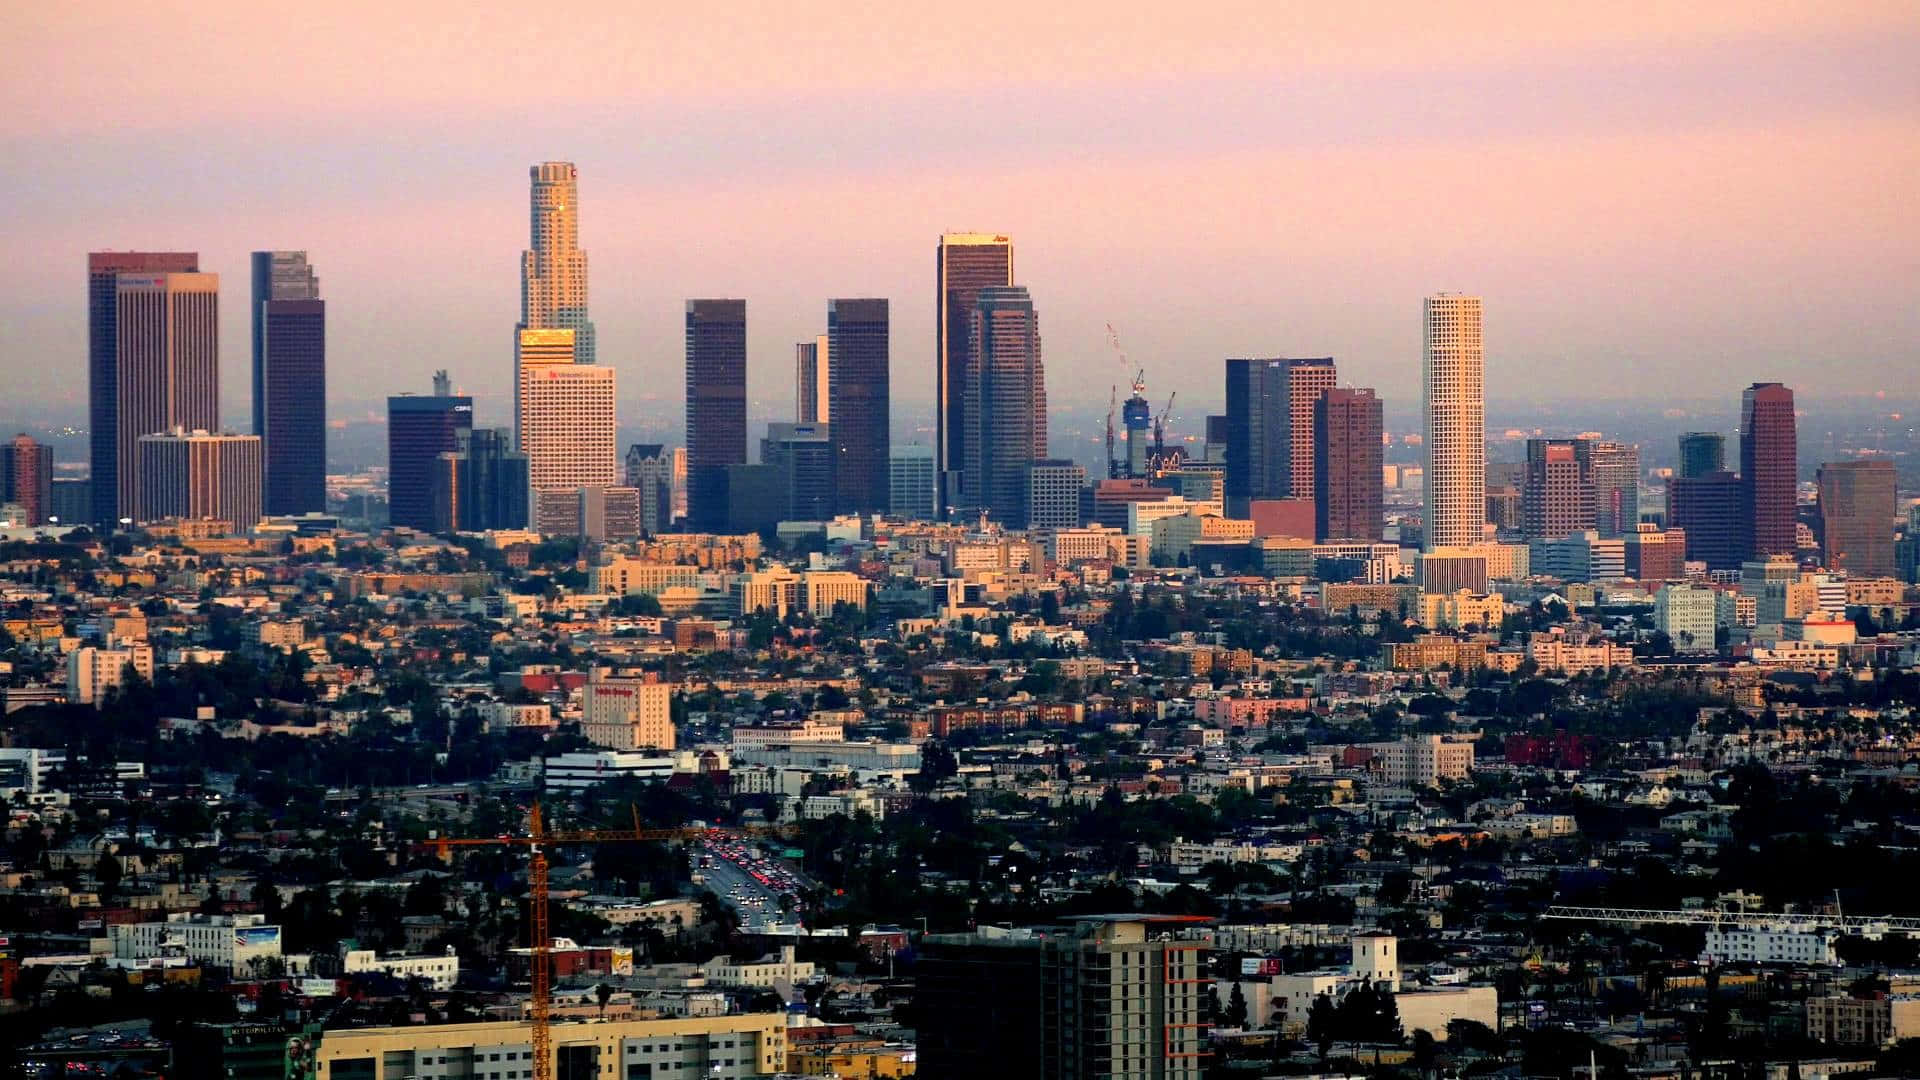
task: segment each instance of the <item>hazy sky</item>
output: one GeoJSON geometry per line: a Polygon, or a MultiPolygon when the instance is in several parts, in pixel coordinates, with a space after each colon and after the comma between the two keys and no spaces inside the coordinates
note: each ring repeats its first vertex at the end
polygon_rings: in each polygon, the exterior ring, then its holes
{"type": "Polygon", "coordinates": [[[1217,410],[1224,355],[1335,355],[1345,380],[1405,403],[1418,394],[1420,297],[1447,288],[1486,296],[1489,394],[1733,396],[1751,378],[1781,378],[1813,392],[1912,391],[1920,377],[1920,15],[1911,2],[1613,4],[1155,4],[1021,3],[804,5],[384,3],[18,3],[0,14],[0,213],[10,257],[0,263],[0,370],[17,399],[84,404],[84,252],[102,248],[193,249],[223,278],[225,418],[245,429],[247,251],[270,246],[309,249],[330,306],[331,395],[337,415],[399,389],[424,391],[435,367],[482,396],[506,393],[531,162],[577,161],[601,359],[621,371],[624,424],[681,411],[683,297],[747,297],[752,388],[764,411],[789,405],[792,342],[821,331],[830,295],[892,297],[894,394],[907,408],[932,396],[932,248],[942,229],[1002,230],[1016,237],[1017,275],[1039,305],[1052,394],[1098,400],[1121,373],[1104,340],[1111,321],[1154,389],[1217,410]]]}

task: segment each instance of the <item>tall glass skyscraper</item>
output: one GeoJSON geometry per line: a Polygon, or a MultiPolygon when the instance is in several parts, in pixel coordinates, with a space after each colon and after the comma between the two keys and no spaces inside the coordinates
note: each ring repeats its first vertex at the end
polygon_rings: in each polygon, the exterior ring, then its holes
{"type": "Polygon", "coordinates": [[[828,431],[833,449],[832,463],[836,492],[833,503],[836,512],[869,513],[886,510],[889,501],[888,462],[890,439],[890,312],[887,298],[833,299],[828,308],[829,400],[828,431]]]}
{"type": "Polygon", "coordinates": [[[698,299],[687,301],[685,317],[685,407],[687,454],[687,519],[694,530],[719,531],[727,526],[727,466],[747,463],[746,382],[746,300],[737,299],[698,299]]]}
{"type": "Polygon", "coordinates": [[[1424,300],[1424,433],[1426,497],[1424,549],[1472,545],[1482,542],[1485,517],[1485,468],[1484,357],[1482,334],[1482,300],[1478,297],[1441,293],[1424,300]]]}
{"type": "Polygon", "coordinates": [[[1013,245],[1009,236],[981,233],[946,233],[940,237],[936,253],[936,464],[940,485],[938,500],[941,513],[960,504],[959,494],[968,457],[967,437],[972,426],[966,413],[968,354],[972,328],[972,312],[978,293],[983,288],[1013,286],[1013,245]]]}
{"type": "MultiPolygon", "coordinates": [[[[131,510],[130,492],[135,480],[135,454],[138,436],[166,428],[131,430],[139,425],[123,414],[119,322],[120,301],[118,284],[121,274],[157,275],[198,272],[198,254],[186,252],[108,252],[93,252],[88,255],[89,411],[89,449],[92,503],[88,517],[95,523],[110,525],[131,510]]],[[[200,427],[217,427],[217,417],[210,416],[200,427]]]]}
{"type": "Polygon", "coordinates": [[[1029,518],[1026,503],[1029,466],[1048,456],[1048,412],[1040,336],[1033,301],[1024,286],[979,289],[972,302],[964,406],[967,423],[963,506],[972,511],[983,510],[1006,527],[1023,528],[1029,518]]]}
{"type": "Polygon", "coordinates": [[[252,335],[253,431],[262,441],[264,505],[269,516],[325,511],[325,302],[320,299],[318,281],[303,251],[260,251],[252,253],[252,335]]]}
{"type": "Polygon", "coordinates": [[[518,329],[574,329],[576,362],[591,365],[596,359],[594,328],[588,313],[587,255],[578,247],[578,190],[576,166],[569,162],[546,162],[531,167],[531,247],[522,256],[522,312],[518,329]]]}
{"type": "Polygon", "coordinates": [[[1797,548],[1797,426],[1793,391],[1781,383],[1754,383],[1744,392],[1740,436],[1740,519],[1749,541],[1745,546],[1751,557],[1762,558],[1774,554],[1793,554],[1797,548]]]}

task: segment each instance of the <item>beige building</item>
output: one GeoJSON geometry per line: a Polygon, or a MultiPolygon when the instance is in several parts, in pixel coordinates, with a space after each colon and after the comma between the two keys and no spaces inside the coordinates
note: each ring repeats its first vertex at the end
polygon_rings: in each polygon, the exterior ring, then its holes
{"type": "Polygon", "coordinates": [[[1482,542],[1485,513],[1485,471],[1484,358],[1482,335],[1482,300],[1478,297],[1443,292],[1424,300],[1424,405],[1425,549],[1471,545],[1482,542]]]}
{"type": "Polygon", "coordinates": [[[837,605],[843,603],[864,611],[867,605],[868,585],[866,580],[853,573],[844,571],[808,571],[803,576],[802,600],[806,611],[818,615],[830,615],[837,605]]]}
{"type": "Polygon", "coordinates": [[[579,526],[579,489],[618,486],[615,434],[615,369],[577,362],[574,329],[521,329],[518,335],[518,382],[516,394],[518,449],[527,455],[534,529],[544,534],[577,532],[579,526]]]}
{"type": "Polygon", "coordinates": [[[1883,1047],[1904,1039],[1920,1037],[1920,997],[1903,994],[1865,999],[1839,995],[1811,998],[1806,1001],[1807,1035],[1811,1039],[1838,1046],[1883,1047]]]}
{"type": "Polygon", "coordinates": [[[671,716],[671,687],[652,677],[639,679],[596,677],[589,680],[583,691],[582,735],[596,745],[617,750],[651,749],[672,750],[675,746],[675,731],[671,716]]]}
{"type": "Polygon", "coordinates": [[[1475,749],[1472,741],[1449,735],[1429,734],[1410,737],[1399,741],[1366,744],[1365,748],[1373,751],[1380,765],[1383,780],[1388,786],[1408,788],[1436,787],[1443,781],[1464,781],[1472,771],[1475,749]]]}
{"type": "Polygon", "coordinates": [[[764,611],[779,619],[801,608],[803,582],[799,575],[782,566],[770,569],[747,572],[735,576],[729,587],[733,612],[741,617],[764,611]]]}
{"type": "Polygon", "coordinates": [[[605,565],[593,568],[594,591],[612,595],[657,595],[674,586],[697,586],[699,570],[695,566],[654,562],[617,556],[605,565]]]}
{"type": "MultiPolygon", "coordinates": [[[[786,1069],[785,1013],[756,1013],[743,1015],[678,1019],[556,1023],[552,1027],[552,1075],[601,1078],[676,1077],[686,1080],[730,1080],[777,1075],[786,1069]]],[[[324,1033],[314,1051],[313,1080],[455,1080],[494,1080],[531,1080],[533,1073],[531,1024],[527,1021],[494,1022],[332,1030],[324,1033]]]]}
{"type": "Polygon", "coordinates": [[[1152,554],[1176,560],[1183,556],[1191,557],[1194,543],[1204,541],[1249,541],[1253,539],[1254,525],[1253,520],[1221,517],[1217,515],[1190,511],[1186,513],[1160,519],[1151,523],[1152,554]]]}
{"type": "Polygon", "coordinates": [[[1573,640],[1558,631],[1528,635],[1527,656],[1534,661],[1542,672],[1556,672],[1571,675],[1631,666],[1635,659],[1629,647],[1603,639],[1584,642],[1573,640]]]}
{"type": "Polygon", "coordinates": [[[153,649],[145,645],[137,645],[124,649],[79,648],[69,654],[67,660],[67,701],[72,704],[96,705],[106,694],[122,685],[129,665],[142,678],[151,681],[154,670],[153,649]]]}
{"type": "Polygon", "coordinates": [[[1419,595],[1417,616],[1422,625],[1431,628],[1476,626],[1489,631],[1497,631],[1505,617],[1507,606],[1504,597],[1496,593],[1488,594],[1462,589],[1448,594],[1423,593],[1419,595]]]}

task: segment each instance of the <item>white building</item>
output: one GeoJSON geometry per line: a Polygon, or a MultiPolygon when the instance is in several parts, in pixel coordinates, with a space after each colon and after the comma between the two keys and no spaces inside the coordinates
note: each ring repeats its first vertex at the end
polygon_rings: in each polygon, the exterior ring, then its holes
{"type": "Polygon", "coordinates": [[[27,747],[0,747],[0,798],[9,799],[20,793],[36,795],[48,790],[51,775],[68,762],[65,749],[47,749],[27,747]]]}
{"type": "Polygon", "coordinates": [[[853,573],[844,571],[808,571],[802,575],[801,599],[806,611],[816,615],[831,615],[838,604],[844,603],[858,610],[866,610],[869,585],[866,580],[853,573]]]}
{"type": "Polygon", "coordinates": [[[549,729],[555,726],[551,706],[544,704],[520,704],[500,702],[493,702],[485,705],[482,710],[489,732],[501,733],[517,729],[549,729]]]}
{"type": "Polygon", "coordinates": [[[72,704],[96,705],[111,691],[121,686],[129,666],[143,678],[150,681],[154,671],[153,651],[150,646],[138,645],[123,649],[108,649],[89,647],[75,649],[67,656],[67,701],[72,704]]]}
{"type": "Polygon", "coordinates": [[[452,990],[459,977],[460,965],[457,951],[449,945],[443,955],[396,955],[382,958],[373,950],[344,950],[342,956],[342,974],[382,972],[402,981],[417,978],[434,991],[452,990]]]}
{"type": "Polygon", "coordinates": [[[674,773],[674,757],[643,751],[600,751],[596,752],[571,752],[544,759],[543,784],[548,789],[568,791],[582,791],[599,784],[629,779],[648,781],[664,781],[674,773]]]}
{"type": "Polygon", "coordinates": [[[1669,637],[1675,650],[1681,652],[1712,652],[1715,648],[1717,621],[1717,594],[1714,590],[1687,584],[1670,584],[1660,588],[1655,596],[1655,627],[1669,637]]]}
{"type": "Polygon", "coordinates": [[[1220,500],[1188,500],[1181,496],[1173,495],[1163,499],[1127,503],[1127,532],[1132,535],[1146,537],[1151,541],[1153,523],[1167,518],[1183,516],[1190,513],[1205,516],[1224,517],[1224,506],[1220,500]]]}
{"type": "Polygon", "coordinates": [[[1434,787],[1444,780],[1465,780],[1472,771],[1475,751],[1473,743],[1442,734],[1414,735],[1400,741],[1365,744],[1365,748],[1374,751],[1380,761],[1384,782],[1391,787],[1413,788],[1434,787]]]}
{"type": "Polygon", "coordinates": [[[221,916],[179,913],[170,915],[165,922],[109,925],[109,941],[116,959],[141,960],[179,954],[206,966],[222,968],[242,975],[263,972],[269,961],[284,960],[281,948],[281,927],[266,923],[264,916],[256,914],[221,916]]]}
{"type": "Polygon", "coordinates": [[[1424,403],[1425,549],[1478,544],[1482,541],[1485,521],[1485,471],[1484,358],[1482,335],[1482,298],[1443,293],[1424,299],[1424,403]]]}
{"type": "Polygon", "coordinates": [[[781,946],[777,954],[770,954],[755,961],[737,963],[728,955],[719,955],[701,965],[709,984],[723,987],[766,988],[784,984],[788,986],[813,977],[816,969],[814,963],[796,961],[794,945],[781,946]]]}
{"type": "Polygon", "coordinates": [[[1835,947],[1836,935],[1808,924],[1781,923],[1762,927],[1740,926],[1712,927],[1707,932],[1703,957],[1714,963],[1797,964],[1838,966],[1840,962],[1835,947]]]}

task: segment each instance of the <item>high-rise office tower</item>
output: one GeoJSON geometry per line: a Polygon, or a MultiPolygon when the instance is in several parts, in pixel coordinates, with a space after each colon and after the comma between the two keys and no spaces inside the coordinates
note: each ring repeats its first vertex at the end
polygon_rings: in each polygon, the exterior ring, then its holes
{"type": "Polygon", "coordinates": [[[1781,383],[1755,383],[1743,393],[1740,439],[1740,517],[1750,555],[1763,558],[1773,554],[1791,555],[1797,550],[1796,523],[1797,493],[1797,435],[1793,392],[1781,383]]]}
{"type": "Polygon", "coordinates": [[[1313,461],[1316,469],[1315,498],[1318,540],[1379,540],[1383,527],[1382,403],[1371,388],[1334,388],[1325,391],[1315,408],[1313,461]]]}
{"type": "Polygon", "coordinates": [[[827,423],[830,408],[829,399],[831,364],[830,341],[828,335],[821,335],[809,342],[796,343],[795,382],[795,421],[802,424],[827,423]]]}
{"type": "Polygon", "coordinates": [[[965,380],[965,466],[962,488],[969,511],[984,511],[1004,525],[1017,528],[1027,520],[1026,493],[1029,465],[1048,455],[1048,412],[1041,341],[1034,305],[1025,287],[982,288],[974,295],[965,380]]]}
{"type": "Polygon", "coordinates": [[[615,412],[616,408],[616,373],[613,368],[575,363],[573,329],[520,330],[519,434],[518,449],[526,455],[530,490],[529,503],[533,529],[548,535],[576,535],[580,532],[579,491],[588,487],[609,487],[617,485],[615,412]]]}
{"type": "Polygon", "coordinates": [[[258,436],[179,430],[142,435],[138,441],[138,468],[137,501],[131,516],[141,523],[172,518],[194,520],[212,519],[228,522],[239,532],[255,527],[263,516],[262,475],[262,443],[258,436]]]}
{"type": "Polygon", "coordinates": [[[1482,542],[1485,519],[1485,440],[1482,305],[1481,298],[1443,292],[1424,300],[1424,449],[1425,515],[1423,549],[1473,545],[1482,542]]]}
{"type": "Polygon", "coordinates": [[[1337,374],[1332,358],[1289,358],[1227,359],[1227,509],[1231,515],[1245,516],[1248,501],[1259,499],[1313,499],[1315,483],[1314,448],[1314,415],[1320,396],[1335,385],[1337,374]]]}
{"type": "Polygon", "coordinates": [[[781,488],[781,519],[796,521],[826,521],[835,513],[836,448],[827,424],[802,424],[770,423],[761,442],[760,462],[776,472],[781,488]]]}
{"type": "Polygon", "coordinates": [[[133,506],[139,436],[178,427],[211,429],[218,427],[217,275],[199,273],[196,253],[96,252],[88,256],[89,387],[90,456],[94,522],[110,525],[131,512],[133,506]]]}
{"type": "Polygon", "coordinates": [[[186,273],[198,271],[198,254],[179,252],[95,252],[88,255],[89,403],[89,447],[91,504],[87,516],[88,521],[110,524],[118,519],[119,478],[122,452],[119,436],[119,404],[117,315],[118,309],[117,278],[120,273],[186,273]]]}
{"type": "Polygon", "coordinates": [[[718,531],[724,528],[727,517],[726,467],[747,462],[746,385],[746,301],[737,299],[699,299],[687,301],[685,316],[685,372],[687,463],[687,517],[693,530],[718,531]]]}
{"type": "Polygon", "coordinates": [[[1677,475],[1681,477],[1697,477],[1724,470],[1726,465],[1725,452],[1725,435],[1719,432],[1689,432],[1679,436],[1679,464],[1677,475]]]}
{"type": "Polygon", "coordinates": [[[514,449],[514,434],[509,428],[456,429],[457,449],[439,456],[433,478],[433,533],[526,529],[530,520],[527,457],[514,449]]]}
{"type": "Polygon", "coordinates": [[[264,462],[263,488],[267,514],[280,515],[324,512],[326,447],[325,302],[320,299],[318,281],[303,251],[260,251],[252,253],[252,338],[253,432],[261,437],[264,462]]]}
{"type": "Polygon", "coordinates": [[[1532,438],[1527,441],[1526,477],[1522,490],[1523,534],[1529,539],[1557,539],[1594,529],[1594,490],[1589,468],[1590,443],[1580,439],[1532,438]]]}
{"type": "Polygon", "coordinates": [[[473,405],[471,396],[451,394],[445,370],[435,374],[433,396],[401,395],[388,397],[389,453],[388,467],[389,519],[391,525],[431,532],[434,527],[434,497],[435,477],[441,455],[460,450],[463,432],[470,432],[473,425],[473,405]]]}
{"type": "Polygon", "coordinates": [[[1636,533],[1639,520],[1639,495],[1640,461],[1638,445],[1604,441],[1590,444],[1590,476],[1594,497],[1594,526],[1603,538],[1632,536],[1636,533]]]}
{"type": "Polygon", "coordinates": [[[1726,470],[1718,470],[1694,477],[1675,477],[1669,482],[1667,519],[1668,527],[1684,531],[1686,559],[1704,563],[1711,570],[1738,569],[1747,556],[1740,514],[1740,481],[1736,475],[1726,470]]]}
{"type": "Polygon", "coordinates": [[[629,447],[625,461],[624,484],[640,493],[640,527],[648,536],[668,531],[673,517],[673,455],[661,444],[634,444],[629,447]]]}
{"type": "Polygon", "coordinates": [[[843,513],[872,513],[886,509],[888,494],[887,464],[890,439],[890,332],[889,301],[883,298],[830,300],[828,314],[830,366],[828,432],[832,444],[836,511],[843,513]]]}
{"type": "Polygon", "coordinates": [[[578,246],[578,180],[576,167],[570,162],[546,162],[531,167],[530,246],[522,255],[522,312],[518,329],[568,329],[575,332],[576,363],[593,365],[596,356],[594,324],[589,320],[587,256],[578,246]]]}
{"type": "Polygon", "coordinates": [[[21,524],[31,527],[45,525],[52,512],[52,474],[53,458],[51,448],[22,433],[0,446],[0,505],[11,504],[20,508],[21,524]]]}
{"type": "Polygon", "coordinates": [[[1893,523],[1896,512],[1896,479],[1894,462],[1885,458],[1823,463],[1818,470],[1818,506],[1824,564],[1831,570],[1845,570],[1850,576],[1863,578],[1894,577],[1896,567],[1893,523]]]}
{"type": "Polygon", "coordinates": [[[937,514],[936,490],[937,486],[936,458],[933,446],[913,444],[893,447],[889,456],[889,514],[911,520],[932,520],[937,514]]]}
{"type": "Polygon", "coordinates": [[[966,413],[968,356],[972,331],[972,312],[979,290],[991,287],[1005,287],[1014,285],[1013,246],[1009,236],[980,233],[949,233],[941,235],[936,252],[936,466],[939,476],[938,506],[941,514],[958,505],[968,457],[967,436],[973,428],[966,413]]]}
{"type": "Polygon", "coordinates": [[[1100,1077],[1106,1080],[1198,1080],[1205,1072],[1205,1025],[1201,1010],[1208,984],[1204,944],[1175,940],[1157,926],[1168,918],[1154,915],[1083,916],[1074,926],[1020,936],[960,934],[927,935],[916,966],[920,1075],[939,1078],[993,1076],[1011,1080],[1100,1077]]]}

